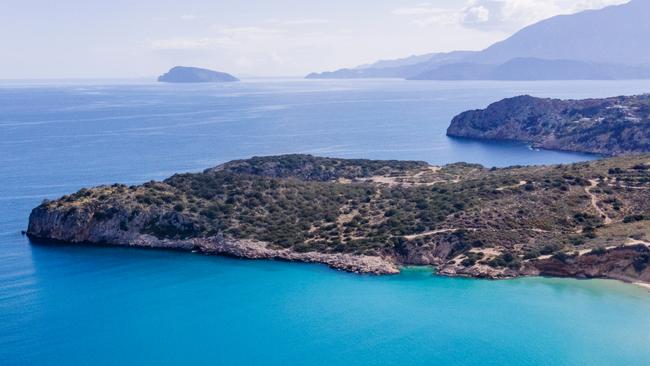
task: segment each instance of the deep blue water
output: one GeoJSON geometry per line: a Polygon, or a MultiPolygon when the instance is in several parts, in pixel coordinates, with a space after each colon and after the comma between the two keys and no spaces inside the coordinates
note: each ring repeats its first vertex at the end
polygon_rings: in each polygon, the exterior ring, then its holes
{"type": "Polygon", "coordinates": [[[429,269],[411,269],[396,277],[357,276],[329,270],[323,266],[261,261],[255,262],[164,251],[43,245],[32,245],[19,233],[26,227],[29,210],[45,198],[54,198],[86,186],[117,182],[130,184],[163,178],[176,172],[200,170],[231,159],[260,155],[301,152],[328,156],[424,160],[437,164],[468,160],[489,166],[568,162],[595,158],[585,155],[533,150],[522,144],[476,142],[448,139],[443,134],[450,119],[459,112],[518,94],[569,98],[600,97],[650,91],[649,81],[601,82],[437,82],[259,80],[227,85],[170,85],[99,82],[0,83],[0,365],[158,365],[179,364],[250,365],[650,365],[650,293],[633,286],[610,281],[583,281],[535,278],[496,282],[435,277],[429,269]]]}

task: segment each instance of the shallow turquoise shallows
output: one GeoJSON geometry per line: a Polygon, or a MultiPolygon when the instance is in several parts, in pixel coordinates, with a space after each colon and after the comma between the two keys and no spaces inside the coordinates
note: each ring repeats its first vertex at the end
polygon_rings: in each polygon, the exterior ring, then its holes
{"type": "Polygon", "coordinates": [[[452,116],[466,109],[482,107],[503,97],[525,93],[541,96],[581,98],[640,93],[650,90],[650,81],[602,82],[453,82],[256,80],[226,85],[161,85],[150,83],[0,83],[0,365],[483,365],[629,365],[650,366],[650,292],[618,282],[531,278],[497,282],[436,277],[429,268],[408,268],[401,275],[384,277],[360,276],[330,270],[324,266],[266,261],[248,261],[177,252],[119,248],[47,245],[33,245],[19,232],[26,227],[29,210],[45,198],[54,198],[86,186],[117,182],[134,184],[184,171],[197,171],[232,159],[260,155],[298,152],[329,156],[424,160],[437,164],[466,160],[492,166],[535,163],[562,163],[596,158],[586,155],[532,150],[521,144],[476,142],[446,138],[443,133],[452,116]]]}

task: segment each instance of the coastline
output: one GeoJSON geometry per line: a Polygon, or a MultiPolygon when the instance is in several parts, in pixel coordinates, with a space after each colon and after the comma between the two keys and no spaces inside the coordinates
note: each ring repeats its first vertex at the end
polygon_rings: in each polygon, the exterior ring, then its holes
{"type": "Polygon", "coordinates": [[[640,287],[650,292],[650,283],[638,282],[633,282],[632,284],[636,286],[640,287]]]}
{"type": "Polygon", "coordinates": [[[530,149],[547,151],[552,152],[559,152],[576,154],[580,154],[598,159],[603,159],[616,157],[626,154],[617,154],[599,151],[591,151],[582,149],[566,147],[545,146],[544,144],[533,140],[512,138],[498,138],[478,136],[467,136],[447,133],[446,136],[449,138],[461,141],[476,141],[488,143],[504,143],[522,145],[526,146],[530,149]]]}
{"type": "Polygon", "coordinates": [[[269,248],[268,243],[251,240],[238,240],[228,239],[218,236],[207,238],[178,241],[160,240],[149,235],[143,235],[132,243],[126,244],[95,243],[85,242],[71,242],[53,239],[39,238],[28,234],[29,239],[32,244],[58,244],[81,245],[108,247],[132,247],[144,249],[150,248],[155,249],[199,253],[205,255],[227,257],[245,260],[265,260],[326,265],[331,269],[358,275],[371,275],[375,276],[400,275],[404,271],[415,269],[425,271],[434,276],[453,278],[463,278],[477,280],[499,281],[526,278],[548,278],[588,280],[594,280],[598,279],[609,280],[636,286],[650,292],[650,282],[645,282],[622,276],[598,276],[594,277],[574,276],[557,276],[521,271],[505,271],[483,266],[479,268],[469,268],[461,270],[457,267],[446,264],[436,265],[426,265],[406,263],[398,264],[391,260],[376,256],[369,256],[349,254],[329,254],[313,252],[299,253],[291,250],[269,248]]]}
{"type": "Polygon", "coordinates": [[[400,267],[393,262],[377,256],[368,256],[338,253],[334,254],[313,252],[300,253],[289,249],[274,249],[268,243],[252,240],[225,238],[221,235],[205,238],[198,238],[183,240],[162,240],[148,234],[138,235],[128,240],[117,243],[103,242],[73,241],[50,238],[44,238],[28,233],[29,240],[33,243],[44,243],[120,247],[127,247],[148,248],[191,252],[250,260],[277,260],[289,262],[294,262],[324,264],[333,269],[357,274],[392,275],[400,273],[400,267]]]}

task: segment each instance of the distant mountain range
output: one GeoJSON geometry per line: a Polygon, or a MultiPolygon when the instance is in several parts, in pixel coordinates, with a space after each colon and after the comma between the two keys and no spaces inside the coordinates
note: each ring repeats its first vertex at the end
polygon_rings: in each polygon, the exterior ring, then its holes
{"type": "Polygon", "coordinates": [[[526,27],[507,39],[480,51],[460,51],[413,56],[404,59],[383,61],[351,69],[343,69],[331,72],[313,73],[306,77],[315,79],[350,78],[400,78],[416,80],[520,80],[581,79],[627,79],[650,78],[650,48],[647,43],[650,38],[650,0],[633,0],[627,4],[554,17],[526,27]]]}
{"type": "Polygon", "coordinates": [[[406,79],[417,80],[599,80],[622,79],[643,79],[650,78],[650,64],[640,65],[632,65],[588,62],[569,60],[549,60],[534,58],[516,58],[498,65],[461,62],[442,65],[436,68],[422,72],[406,79]]]}
{"type": "Polygon", "coordinates": [[[419,56],[413,56],[401,59],[380,61],[370,65],[366,65],[351,69],[343,69],[332,72],[314,73],[307,76],[307,78],[322,79],[339,78],[410,78],[414,76],[431,70],[439,66],[463,61],[464,59],[477,52],[469,51],[456,51],[447,53],[435,53],[419,56]]]}

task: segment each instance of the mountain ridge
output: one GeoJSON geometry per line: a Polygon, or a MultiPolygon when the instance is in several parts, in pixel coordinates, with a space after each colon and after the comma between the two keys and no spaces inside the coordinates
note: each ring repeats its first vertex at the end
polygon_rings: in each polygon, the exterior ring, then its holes
{"type": "MultiPolygon", "coordinates": [[[[511,36],[480,51],[464,51],[436,54],[432,55],[460,55],[455,58],[442,61],[432,59],[420,63],[405,65],[395,68],[375,68],[371,65],[362,69],[343,69],[335,71],[309,74],[306,78],[362,78],[385,77],[419,80],[531,80],[626,79],[650,79],[650,49],[646,46],[650,33],[650,1],[633,0],[625,4],[594,10],[588,10],[569,15],[559,15],[525,27],[511,36]],[[526,66],[520,60],[537,60],[526,66]]],[[[386,61],[379,65],[387,65],[386,61]]]]}

